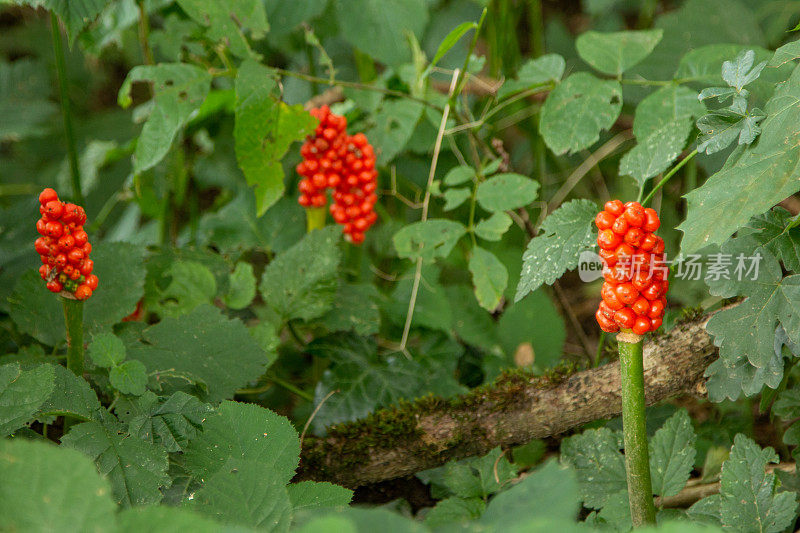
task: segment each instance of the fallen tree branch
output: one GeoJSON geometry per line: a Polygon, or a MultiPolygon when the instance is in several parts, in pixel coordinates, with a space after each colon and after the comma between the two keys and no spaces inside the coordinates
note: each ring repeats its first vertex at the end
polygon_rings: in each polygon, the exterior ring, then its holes
{"type": "MultiPolygon", "coordinates": [[[[533,439],[560,434],[591,421],[619,416],[621,409],[619,364],[615,362],[603,366],[566,375],[535,376],[519,371],[506,374],[493,384],[452,399],[426,398],[378,411],[361,420],[330,427],[326,437],[306,437],[298,479],[328,480],[350,488],[405,476],[441,465],[452,459],[483,455],[497,446],[508,447],[526,443],[533,439]]],[[[668,332],[649,340],[644,353],[646,400],[648,405],[685,393],[705,393],[703,372],[717,356],[717,351],[705,330],[706,316],[676,326],[668,332]]]]}

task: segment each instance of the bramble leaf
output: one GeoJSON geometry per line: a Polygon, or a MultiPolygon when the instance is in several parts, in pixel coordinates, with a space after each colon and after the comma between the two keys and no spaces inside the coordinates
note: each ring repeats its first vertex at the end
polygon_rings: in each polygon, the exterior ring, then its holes
{"type": "Polygon", "coordinates": [[[516,302],[543,284],[551,284],[567,270],[575,268],[578,264],[580,252],[593,246],[595,238],[595,230],[593,223],[597,210],[596,204],[588,200],[574,200],[564,204],[546,218],[542,226],[542,233],[531,239],[523,256],[523,265],[515,298],[516,302]]]}
{"type": "Polygon", "coordinates": [[[88,350],[88,354],[96,366],[104,368],[112,368],[122,362],[126,358],[124,342],[111,332],[105,332],[94,336],[88,350]]]}
{"type": "Polygon", "coordinates": [[[303,510],[315,510],[327,508],[343,507],[349,505],[353,495],[353,491],[343,487],[326,482],[302,481],[297,483],[289,484],[286,488],[294,511],[303,510]]]}
{"type": "Polygon", "coordinates": [[[128,424],[128,430],[131,435],[138,437],[149,443],[162,445],[170,452],[182,451],[191,439],[196,437],[206,416],[210,413],[210,406],[201,402],[195,397],[179,391],[166,398],[160,398],[150,391],[135,399],[121,398],[116,407],[115,411],[121,421],[128,424]]]}
{"type": "Polygon", "coordinates": [[[620,433],[615,433],[606,428],[587,430],[580,434],[568,438],[563,441],[561,447],[562,460],[573,467],[577,473],[581,496],[586,506],[598,509],[603,507],[611,495],[621,490],[627,490],[626,473],[623,454],[619,452],[622,447],[622,437],[620,433]]]}
{"type": "Polygon", "coordinates": [[[54,389],[54,371],[52,365],[40,365],[29,370],[22,370],[18,362],[0,366],[0,437],[5,437],[31,420],[42,405],[48,398],[54,389]]]}
{"type": "Polygon", "coordinates": [[[128,360],[112,368],[109,372],[110,385],[123,394],[128,394],[138,396],[145,392],[148,379],[145,366],[139,360],[128,360]]]}
{"type": "Polygon", "coordinates": [[[637,64],[647,57],[661,40],[664,31],[660,29],[652,30],[628,31],[605,33],[590,31],[584,32],[576,39],[575,44],[578,53],[584,61],[602,73],[614,76],[619,76],[625,71],[637,64]]]}
{"type": "Polygon", "coordinates": [[[599,139],[600,132],[611,127],[619,115],[622,105],[622,90],[619,82],[612,80],[602,80],[588,73],[580,72],[571,75],[558,85],[548,96],[541,110],[540,131],[548,147],[557,155],[576,152],[591,146],[599,139]]]}
{"type": "Polygon", "coordinates": [[[245,30],[249,31],[252,37],[257,39],[263,36],[269,28],[266,17],[264,3],[258,0],[229,0],[223,3],[200,0],[178,0],[178,4],[195,22],[206,28],[206,35],[213,41],[222,41],[233,54],[243,58],[248,56],[259,55],[253,53],[244,34],[245,30]]]}
{"type": "Polygon", "coordinates": [[[654,494],[664,497],[676,495],[686,484],[693,468],[696,453],[695,446],[696,436],[688,414],[685,410],[679,410],[673,416],[669,418],[650,440],[650,465],[653,490],[654,494]]]}

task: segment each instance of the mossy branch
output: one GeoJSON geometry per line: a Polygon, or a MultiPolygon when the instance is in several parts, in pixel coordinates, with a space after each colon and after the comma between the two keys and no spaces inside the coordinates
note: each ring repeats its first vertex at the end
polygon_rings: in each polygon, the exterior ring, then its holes
{"type": "MultiPolygon", "coordinates": [[[[615,363],[566,375],[534,376],[521,372],[508,373],[493,384],[452,399],[424,398],[375,412],[364,419],[331,427],[326,437],[305,437],[298,479],[329,480],[351,488],[410,475],[443,464],[449,460],[485,454],[496,446],[508,447],[523,444],[533,439],[561,434],[593,420],[616,417],[621,414],[620,365],[615,363]]],[[[647,406],[683,393],[705,393],[703,371],[717,356],[717,350],[704,328],[709,317],[705,316],[680,324],[665,334],[650,338],[644,351],[644,379],[647,406]]]]}

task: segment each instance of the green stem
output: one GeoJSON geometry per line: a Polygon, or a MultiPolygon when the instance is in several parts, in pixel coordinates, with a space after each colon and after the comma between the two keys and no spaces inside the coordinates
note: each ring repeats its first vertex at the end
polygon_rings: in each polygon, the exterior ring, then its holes
{"type": "Polygon", "coordinates": [[[307,232],[309,233],[314,230],[324,228],[326,220],[326,209],[323,207],[310,207],[305,209],[307,222],[307,232]]]}
{"type": "Polygon", "coordinates": [[[599,338],[596,352],[594,361],[592,363],[592,367],[597,367],[601,358],[607,335],[605,331],[601,331],[600,337],[599,338]]]}
{"type": "Polygon", "coordinates": [[[465,82],[470,58],[474,51],[487,13],[487,8],[484,8],[476,27],[466,56],[461,70],[458,75],[455,88],[450,97],[450,107],[455,110],[456,107],[456,100],[462,89],[465,82]]]}
{"type": "Polygon", "coordinates": [[[83,302],[79,300],[63,297],[61,298],[64,312],[67,337],[67,368],[80,377],[82,377],[84,366],[83,322],[83,302]]]}
{"type": "Polygon", "coordinates": [[[147,11],[144,4],[144,0],[138,0],[139,20],[139,38],[145,63],[149,65],[154,65],[155,63],[153,53],[149,43],[149,20],[147,11]]]}
{"type": "MultiPolygon", "coordinates": [[[[308,62],[309,70],[310,75],[316,77],[317,73],[316,64],[314,56],[314,50],[311,45],[307,44],[305,49],[307,62],[308,62]]],[[[310,82],[312,96],[317,96],[320,92],[319,88],[319,84],[315,82],[310,82]]]]}
{"type": "Polygon", "coordinates": [[[531,53],[533,57],[539,57],[545,53],[544,24],[543,20],[541,0],[528,0],[530,35],[530,43],[531,53]]]}
{"type": "Polygon", "coordinates": [[[55,60],[58,77],[61,108],[64,124],[69,166],[71,175],[73,197],[74,203],[85,204],[81,189],[81,183],[77,152],[68,93],[66,69],[62,40],[57,16],[51,12],[51,27],[55,60]]]}
{"type": "Polygon", "coordinates": [[[699,151],[695,149],[669,171],[650,192],[640,203],[644,206],[648,204],[658,190],[660,190],[672,176],[694,157],[699,151]]]}
{"type": "Polygon", "coordinates": [[[655,523],[655,512],[650,472],[646,424],[643,367],[643,344],[641,338],[627,333],[633,339],[638,337],[639,341],[631,342],[621,341],[622,334],[617,336],[620,361],[624,444],[630,510],[634,528],[644,525],[655,523]]]}

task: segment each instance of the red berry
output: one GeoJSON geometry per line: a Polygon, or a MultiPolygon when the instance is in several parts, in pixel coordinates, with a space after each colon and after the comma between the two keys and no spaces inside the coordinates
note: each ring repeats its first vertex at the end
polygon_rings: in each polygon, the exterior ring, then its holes
{"type": "Polygon", "coordinates": [[[58,246],[61,251],[67,252],[73,248],[76,243],[76,239],[71,235],[63,235],[58,241],[58,246]]]}
{"type": "Polygon", "coordinates": [[[654,331],[661,327],[663,320],[660,316],[655,318],[651,318],[650,320],[651,324],[650,331],[654,331]]]}
{"type": "Polygon", "coordinates": [[[76,246],[82,246],[88,242],[88,236],[85,231],[81,229],[82,230],[76,230],[72,235],[74,239],[76,246]]]}
{"type": "Polygon", "coordinates": [[[613,200],[605,203],[605,207],[604,205],[605,210],[616,217],[619,217],[624,211],[624,204],[619,200],[613,200]]]}
{"type": "Polygon", "coordinates": [[[86,276],[85,283],[92,291],[96,290],[97,286],[98,286],[99,280],[97,276],[92,274],[86,276]]]}
{"type": "Polygon", "coordinates": [[[630,226],[626,219],[623,217],[618,217],[613,224],[611,229],[617,234],[623,237],[627,232],[630,226]]]}
{"type": "Polygon", "coordinates": [[[660,282],[654,282],[643,291],[641,293],[646,299],[651,300],[657,300],[662,294],[661,285],[660,287],[660,282]]]}
{"type": "Polygon", "coordinates": [[[633,326],[637,318],[633,310],[627,307],[625,307],[615,312],[614,319],[617,324],[622,328],[629,329],[633,326]]]}
{"type": "Polygon", "coordinates": [[[630,305],[634,303],[637,299],[639,295],[639,291],[630,283],[624,283],[616,286],[614,291],[620,302],[626,305],[630,305]]]}
{"type": "Polygon", "coordinates": [[[34,243],[36,252],[41,255],[45,255],[49,253],[49,237],[38,237],[34,243]]]}
{"type": "Polygon", "coordinates": [[[623,214],[624,217],[630,226],[635,227],[641,227],[645,223],[646,219],[645,212],[641,205],[633,201],[632,203],[626,204],[626,208],[623,214]]]}
{"type": "Polygon", "coordinates": [[[613,333],[619,331],[619,326],[614,321],[607,318],[598,310],[595,315],[596,319],[602,330],[606,332],[613,333]]]}
{"type": "Polygon", "coordinates": [[[651,319],[655,318],[659,318],[663,316],[664,310],[664,303],[660,300],[656,300],[649,302],[650,306],[649,310],[648,315],[651,319]]]}
{"type": "Polygon", "coordinates": [[[48,265],[44,264],[40,266],[39,271],[40,275],[43,280],[46,280],[47,276],[49,275],[50,269],[48,265]]]}
{"type": "Polygon", "coordinates": [[[45,225],[45,234],[53,238],[58,238],[62,235],[63,231],[63,225],[59,222],[47,222],[45,225]]]}
{"type": "Polygon", "coordinates": [[[642,239],[644,238],[645,234],[640,228],[636,227],[632,227],[626,232],[624,237],[624,241],[634,247],[638,247],[641,243],[642,239]]]}
{"type": "Polygon", "coordinates": [[[654,209],[650,208],[645,208],[644,211],[646,219],[642,227],[645,231],[650,232],[654,232],[659,229],[660,225],[660,221],[657,213],[654,209]]]}
{"type": "Polygon", "coordinates": [[[617,263],[617,258],[614,250],[609,250],[600,248],[598,254],[607,266],[612,267],[617,263]]]}
{"type": "Polygon", "coordinates": [[[57,293],[61,291],[62,289],[62,284],[57,280],[53,280],[49,282],[48,282],[46,286],[48,290],[52,292],[57,293]]]}
{"type": "Polygon", "coordinates": [[[67,265],[68,261],[67,256],[64,254],[58,254],[55,258],[55,265],[59,271],[61,270],[67,265]]]}
{"type": "Polygon", "coordinates": [[[93,270],[93,261],[90,259],[85,259],[82,263],[80,267],[80,273],[85,276],[86,276],[90,275],[93,270]]]}
{"type": "Polygon", "coordinates": [[[84,256],[88,256],[91,252],[92,251],[92,247],[91,243],[88,242],[84,244],[82,248],[84,255],[84,256]]]}
{"type": "Polygon", "coordinates": [[[84,254],[83,250],[76,248],[72,248],[67,255],[67,259],[71,264],[76,265],[80,263],[84,258],[84,254]]]}
{"type": "Polygon", "coordinates": [[[46,226],[47,222],[43,219],[38,219],[36,223],[36,228],[38,233],[42,235],[47,235],[46,228],[46,226]]]}
{"type": "Polygon", "coordinates": [[[651,233],[646,233],[643,238],[639,246],[643,251],[651,251],[657,242],[657,237],[651,233]]]}
{"type": "Polygon", "coordinates": [[[631,308],[636,315],[643,316],[647,315],[649,313],[651,306],[650,302],[644,297],[640,296],[633,304],[631,308]]]}
{"type": "Polygon", "coordinates": [[[53,201],[58,200],[58,196],[55,190],[51,188],[46,188],[39,194],[39,201],[42,206],[46,205],[49,202],[53,201]]]}
{"type": "Polygon", "coordinates": [[[81,300],[85,300],[89,298],[92,294],[92,290],[86,283],[79,285],[75,291],[74,295],[76,299],[81,300]]]}
{"type": "Polygon", "coordinates": [[[639,316],[632,327],[633,332],[638,335],[644,335],[650,330],[651,322],[649,318],[639,316]]]}
{"type": "Polygon", "coordinates": [[[615,290],[615,286],[610,284],[604,283],[601,291],[601,295],[604,302],[612,309],[617,310],[621,309],[624,305],[619,299],[617,295],[615,290]]]}
{"type": "Polygon", "coordinates": [[[597,241],[600,248],[607,250],[611,250],[615,249],[622,242],[622,238],[617,234],[609,229],[600,231],[598,235],[597,241]]]}

